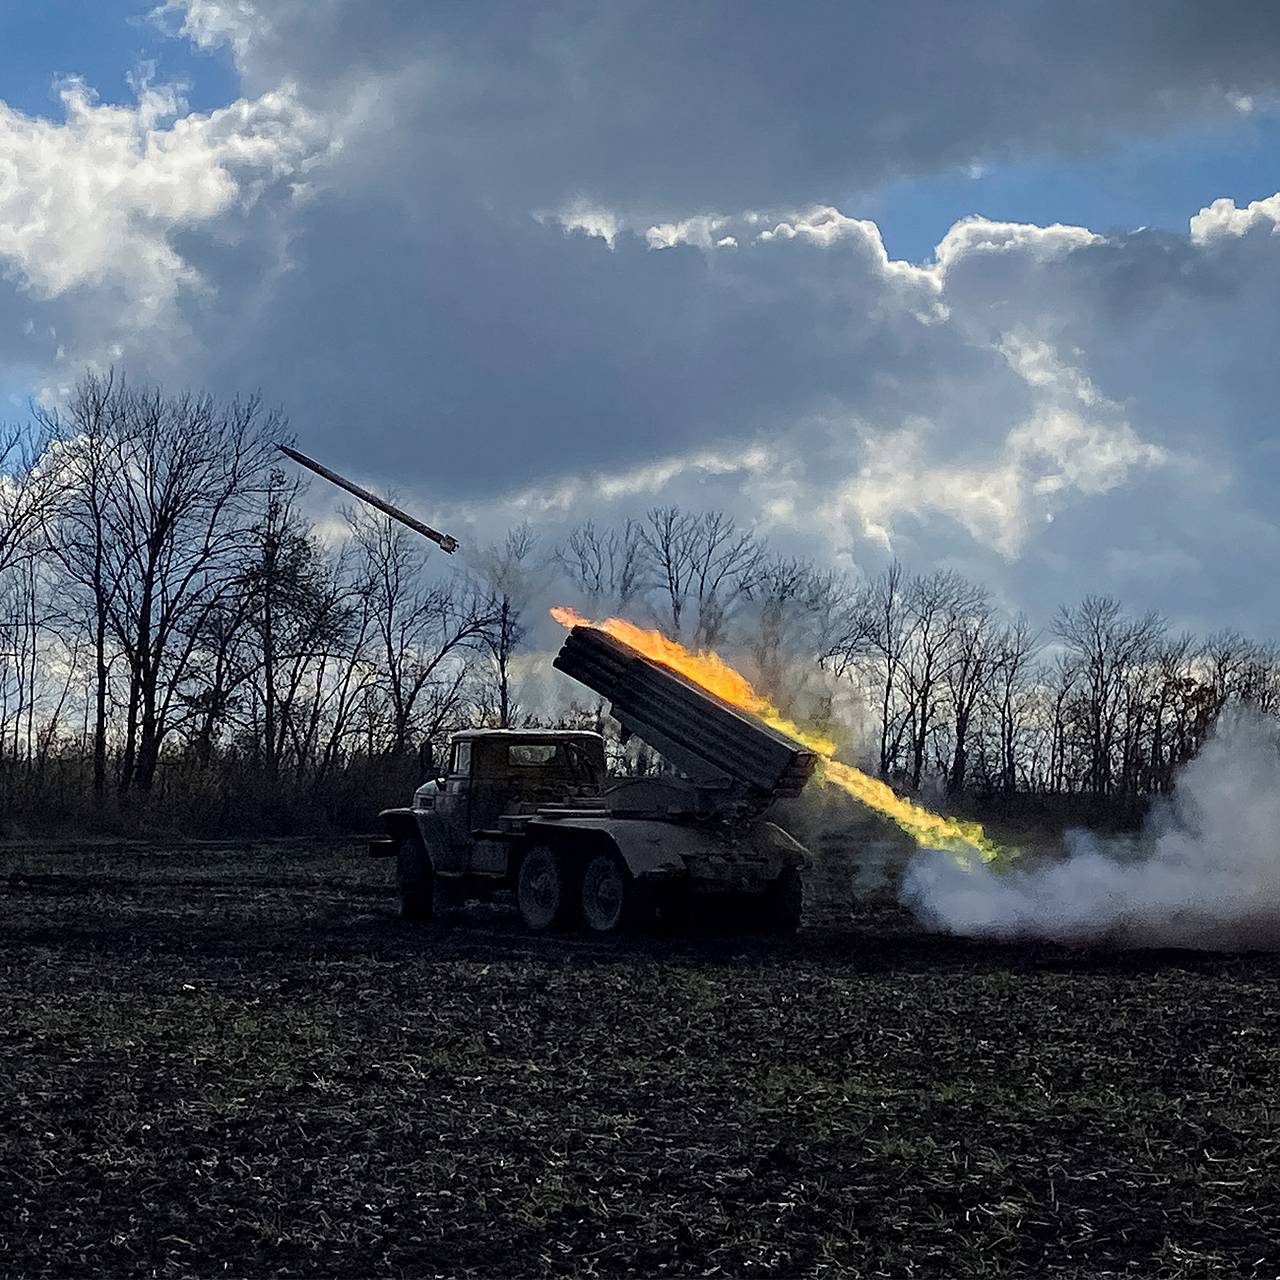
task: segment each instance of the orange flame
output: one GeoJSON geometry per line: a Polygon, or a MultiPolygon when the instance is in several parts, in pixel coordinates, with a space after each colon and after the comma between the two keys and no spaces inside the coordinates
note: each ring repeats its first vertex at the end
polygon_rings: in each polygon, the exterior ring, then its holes
{"type": "Polygon", "coordinates": [[[552,617],[567,629],[582,625],[605,632],[651,659],[677,672],[731,704],[758,714],[769,707],[768,701],[757,694],[748,680],[714,653],[694,653],[656,630],[646,629],[620,618],[609,618],[602,622],[593,622],[567,607],[553,607],[550,611],[552,617]]]}
{"type": "Polygon", "coordinates": [[[989,862],[1012,853],[995,845],[978,823],[938,815],[896,794],[886,783],[834,758],[837,744],[829,738],[806,731],[788,719],[743,676],[714,652],[693,652],[654,629],[646,629],[624,619],[609,618],[599,622],[589,620],[571,608],[560,606],[550,609],[551,616],[564,627],[587,626],[607,633],[654,661],[678,673],[727,702],[758,716],[761,720],[822,757],[821,781],[838,787],[891,820],[923,847],[944,850],[966,860],[975,854],[989,862]]]}

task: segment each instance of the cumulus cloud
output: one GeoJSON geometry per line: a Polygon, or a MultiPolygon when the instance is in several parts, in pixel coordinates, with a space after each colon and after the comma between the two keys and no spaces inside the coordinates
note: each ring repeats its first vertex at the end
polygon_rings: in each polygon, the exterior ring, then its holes
{"type": "Polygon", "coordinates": [[[1034,612],[1078,591],[1123,586],[1134,604],[1168,608],[1169,565],[1220,563],[1211,588],[1179,584],[1178,621],[1219,623],[1226,592],[1268,611],[1251,582],[1277,552],[1268,420],[1279,387],[1276,222],[1270,201],[1208,203],[1182,235],[963,218],[923,262],[888,253],[869,193],[890,180],[1092,153],[1136,136],[1267,112],[1280,85],[1280,10],[1254,4],[1074,5],[893,5],[869,24],[861,11],[710,4],[673,10],[658,24],[641,5],[422,5],[403,0],[172,0],[159,15],[176,36],[232,51],[244,96],[225,114],[189,118],[179,105],[99,107],[58,123],[5,116],[64,152],[68,175],[84,164],[77,140],[109,135],[114,183],[91,194],[110,232],[84,241],[38,221],[24,152],[5,260],[13,287],[0,291],[0,350],[34,379],[70,376],[84,352],[104,348],[141,373],[185,330],[181,378],[229,391],[257,386],[286,406],[313,451],[375,483],[397,481],[450,528],[488,542],[504,520],[538,512],[549,534],[582,514],[618,519],[655,500],[719,507],[767,524],[777,545],[870,568],[886,553],[964,568],[1034,612]]]}
{"type": "Polygon", "coordinates": [[[698,215],[678,221],[650,226],[645,233],[646,242],[651,249],[658,250],[672,248],[684,244],[706,249],[717,247],[737,247],[737,238],[721,234],[728,223],[728,219],[716,216],[698,215]]]}
{"type": "Polygon", "coordinates": [[[325,130],[288,87],[205,114],[192,114],[175,88],[141,83],[134,105],[101,105],[84,82],[71,79],[59,91],[65,117],[61,122],[26,116],[0,103],[0,260],[11,280],[34,302],[98,293],[109,295],[117,313],[110,344],[102,333],[73,353],[81,359],[119,350],[129,335],[145,335],[150,342],[175,321],[175,306],[181,294],[217,288],[178,248],[178,238],[200,228],[230,237],[261,201],[288,200],[326,150],[325,130]]]}
{"type": "Polygon", "coordinates": [[[1050,410],[1010,430],[996,456],[985,464],[978,462],[933,465],[929,461],[929,426],[911,427],[867,439],[863,467],[842,492],[843,504],[868,537],[892,553],[895,523],[931,510],[951,517],[973,538],[1007,558],[1017,557],[1036,521],[1052,520],[1054,512],[1074,494],[1103,494],[1124,484],[1134,468],[1160,465],[1166,458],[1164,449],[1141,441],[1127,424],[1106,425],[1063,410],[1050,410]]]}
{"type": "MultiPolygon", "coordinates": [[[[851,322],[872,320],[860,339],[865,345],[887,331],[904,341],[899,360],[916,351],[938,370],[963,363],[975,348],[991,351],[984,378],[991,392],[1022,382],[1032,409],[1022,417],[1017,396],[981,435],[956,450],[946,405],[937,406],[937,418],[868,416],[877,406],[863,398],[850,413],[843,431],[858,460],[844,465],[853,475],[819,506],[837,538],[847,522],[887,553],[895,550],[896,530],[932,511],[955,521],[976,542],[1010,560],[1018,555],[1032,532],[1078,495],[1100,495],[1123,486],[1135,470],[1161,466],[1169,459],[1164,447],[1142,440],[1115,403],[1037,331],[1034,308],[1023,323],[1008,316],[1026,298],[1007,298],[1002,307],[1010,330],[988,329],[989,302],[972,305],[964,280],[991,255],[1038,270],[1106,240],[1087,229],[1057,225],[1044,228],[969,218],[950,230],[931,265],[891,260],[875,222],[853,218],[828,205],[805,211],[702,215],[647,229],[643,237],[650,250],[689,245],[715,256],[726,231],[755,253],[792,255],[796,290],[809,294],[823,278],[832,302],[846,302],[851,322]]],[[[803,448],[807,433],[794,422],[789,433],[792,446],[803,448]]],[[[622,233],[622,219],[612,218],[610,244],[622,233]]]]}
{"type": "Polygon", "coordinates": [[[620,219],[612,211],[595,206],[589,201],[580,197],[572,202],[559,212],[551,214],[540,213],[534,216],[542,223],[553,221],[560,225],[566,234],[577,232],[602,240],[612,249],[622,226],[620,219]]]}
{"type": "Polygon", "coordinates": [[[270,23],[262,7],[253,0],[168,0],[151,11],[152,20],[164,25],[173,18],[179,19],[178,34],[188,37],[202,48],[214,48],[227,43],[239,59],[248,53],[253,40],[262,38],[270,29],[270,23]]]}
{"type": "Polygon", "coordinates": [[[1270,235],[1280,234],[1280,192],[1267,198],[1251,202],[1244,208],[1239,208],[1231,199],[1219,198],[1190,219],[1190,237],[1195,243],[1205,245],[1227,237],[1241,237],[1256,229],[1270,235]]]}

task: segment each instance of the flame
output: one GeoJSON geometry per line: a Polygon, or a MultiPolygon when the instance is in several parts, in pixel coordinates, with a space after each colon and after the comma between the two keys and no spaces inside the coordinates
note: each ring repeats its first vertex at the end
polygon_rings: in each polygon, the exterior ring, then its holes
{"type": "Polygon", "coordinates": [[[1012,854],[992,842],[979,823],[939,815],[897,794],[886,783],[834,758],[837,746],[830,738],[804,730],[786,718],[740,673],[713,652],[693,652],[659,632],[619,618],[591,621],[567,606],[552,607],[551,616],[564,627],[587,626],[607,633],[654,661],[668,667],[727,702],[754,714],[766,723],[822,757],[818,778],[825,783],[837,786],[867,806],[889,818],[921,846],[945,851],[970,862],[975,854],[986,863],[1012,854]]]}

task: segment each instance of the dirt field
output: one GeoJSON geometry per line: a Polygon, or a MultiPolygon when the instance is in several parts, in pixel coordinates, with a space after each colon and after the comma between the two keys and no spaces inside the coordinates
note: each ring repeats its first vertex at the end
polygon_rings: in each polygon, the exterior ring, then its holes
{"type": "Polygon", "coordinates": [[[509,914],[477,911],[450,926],[404,927],[395,919],[385,868],[350,847],[9,850],[0,854],[0,1067],[0,1269],[6,1275],[446,1275],[1274,1276],[1280,1272],[1280,958],[1167,954],[1079,956],[1047,948],[997,948],[926,936],[892,906],[824,907],[817,926],[786,942],[727,936],[598,943],[523,937],[509,914]]]}

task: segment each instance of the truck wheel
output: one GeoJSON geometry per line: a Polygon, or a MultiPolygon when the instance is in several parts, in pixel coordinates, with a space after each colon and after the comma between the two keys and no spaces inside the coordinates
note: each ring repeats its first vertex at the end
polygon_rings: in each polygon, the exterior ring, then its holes
{"type": "Polygon", "coordinates": [[[800,928],[803,910],[803,879],[797,867],[785,867],[779,876],[765,891],[763,904],[766,928],[775,933],[794,933],[800,928]]]}
{"type": "Polygon", "coordinates": [[[534,931],[544,931],[558,922],[563,915],[566,903],[566,875],[562,860],[553,850],[539,845],[528,852],[521,863],[517,881],[517,902],[520,913],[527,927],[534,931]]]}
{"type": "Polygon", "coordinates": [[[641,891],[618,857],[610,853],[597,853],[588,863],[583,875],[581,893],[581,910],[583,921],[591,932],[608,933],[638,925],[644,913],[641,891]]]}
{"type": "Polygon", "coordinates": [[[435,876],[428,856],[417,840],[400,838],[397,848],[397,889],[399,897],[401,919],[426,923],[433,918],[435,905],[435,876]]]}

